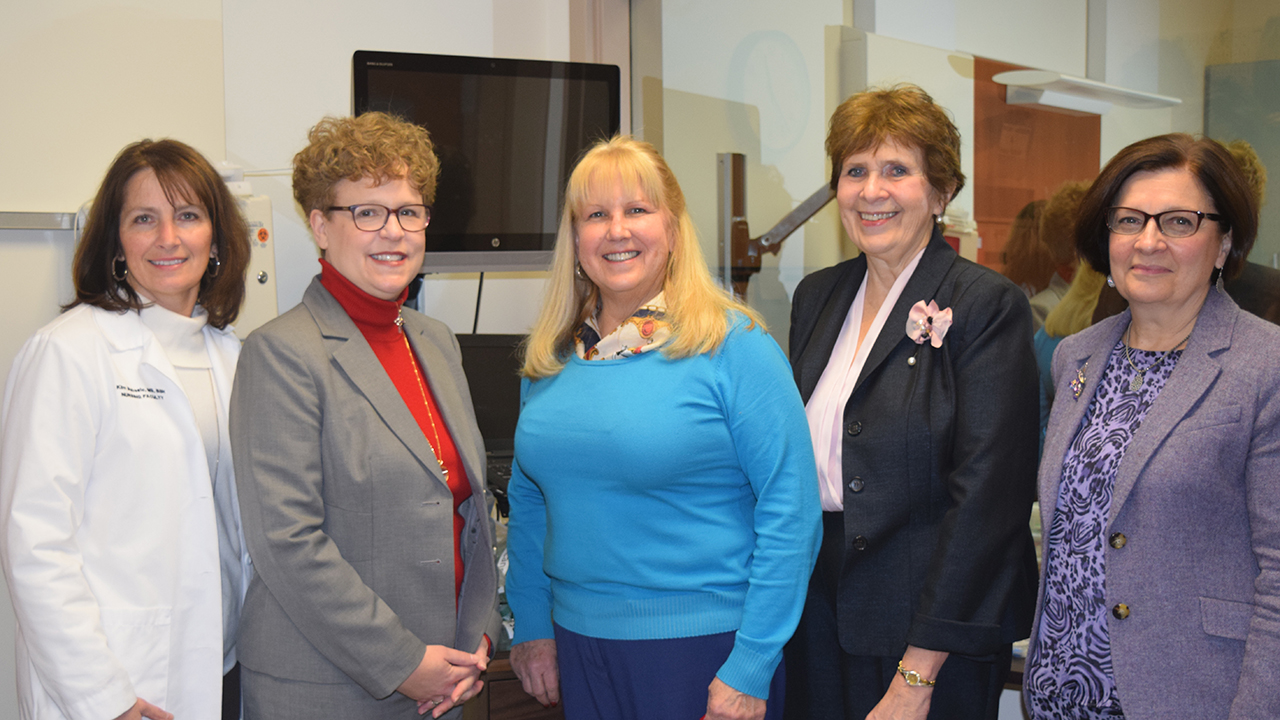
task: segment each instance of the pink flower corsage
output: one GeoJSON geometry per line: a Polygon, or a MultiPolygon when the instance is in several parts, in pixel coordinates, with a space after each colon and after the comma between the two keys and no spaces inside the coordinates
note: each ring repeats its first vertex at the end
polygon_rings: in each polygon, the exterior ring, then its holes
{"type": "Polygon", "coordinates": [[[910,310],[906,328],[906,335],[917,344],[923,344],[927,338],[934,348],[940,348],[944,338],[953,321],[952,310],[948,308],[940,310],[932,299],[927,305],[922,301],[915,303],[910,310]]]}

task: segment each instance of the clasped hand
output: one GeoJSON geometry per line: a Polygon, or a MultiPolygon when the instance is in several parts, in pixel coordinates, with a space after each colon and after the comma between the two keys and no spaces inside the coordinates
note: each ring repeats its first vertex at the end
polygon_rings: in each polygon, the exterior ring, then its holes
{"type": "Polygon", "coordinates": [[[488,640],[484,638],[474,654],[439,645],[427,645],[422,661],[417,668],[396,690],[417,701],[419,714],[424,714],[430,711],[433,718],[438,718],[452,708],[464,703],[479,692],[484,685],[479,676],[487,668],[488,640]]]}

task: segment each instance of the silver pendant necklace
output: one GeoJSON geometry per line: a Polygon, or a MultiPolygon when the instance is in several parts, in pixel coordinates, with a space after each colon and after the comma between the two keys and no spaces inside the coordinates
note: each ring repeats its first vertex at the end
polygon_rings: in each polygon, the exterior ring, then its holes
{"type": "MultiPolygon", "coordinates": [[[[1146,373],[1154,369],[1164,362],[1170,355],[1189,340],[1190,333],[1186,338],[1167,351],[1145,368],[1138,368],[1131,356],[1129,343],[1123,341],[1125,358],[1128,364],[1136,374],[1129,383],[1129,391],[1136,392],[1142,388],[1146,373]]],[[[1132,329],[1132,323],[1125,332],[1131,341],[1132,329]]]]}

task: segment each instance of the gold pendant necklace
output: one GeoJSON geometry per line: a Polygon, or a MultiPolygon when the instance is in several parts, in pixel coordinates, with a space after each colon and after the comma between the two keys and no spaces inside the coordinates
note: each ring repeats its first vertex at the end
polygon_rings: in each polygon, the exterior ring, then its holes
{"type": "Polygon", "coordinates": [[[447,484],[449,473],[441,458],[442,447],[437,426],[425,388],[425,384],[420,372],[416,358],[403,327],[404,323],[402,316],[398,315],[395,322],[400,331],[411,361],[411,365],[420,390],[421,396],[428,415],[429,422],[435,441],[432,450],[447,484]]]}

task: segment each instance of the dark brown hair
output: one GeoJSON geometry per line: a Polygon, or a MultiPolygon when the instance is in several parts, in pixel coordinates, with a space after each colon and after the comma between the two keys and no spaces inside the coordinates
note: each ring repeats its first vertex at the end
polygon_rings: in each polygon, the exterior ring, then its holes
{"type": "Polygon", "coordinates": [[[825,148],[832,164],[830,187],[836,190],[842,165],[851,154],[875,148],[887,141],[921,149],[924,159],[924,169],[929,183],[946,206],[964,186],[965,181],[960,162],[960,134],[947,113],[920,87],[909,84],[899,84],[887,89],[872,89],[850,96],[832,114],[825,148]]]}
{"type": "Polygon", "coordinates": [[[137,172],[148,168],[153,171],[168,200],[176,207],[184,202],[202,205],[208,214],[212,228],[212,244],[220,264],[214,276],[208,270],[201,279],[198,300],[208,314],[208,324],[222,329],[237,317],[245,293],[244,276],[249,260],[248,227],[234,198],[217,172],[199,152],[182,142],[170,139],[154,141],[147,139],[126,146],[117,156],[109,168],[93,201],[73,262],[73,281],[77,297],[64,310],[83,304],[118,312],[141,309],[146,304],[127,281],[117,281],[113,272],[115,259],[123,255],[120,237],[120,221],[128,183],[137,172]]]}
{"type": "Polygon", "coordinates": [[[1211,139],[1180,133],[1173,133],[1141,140],[1126,147],[1107,163],[1082,200],[1075,238],[1079,255],[1101,274],[1110,274],[1109,249],[1110,231],[1106,224],[1106,217],[1126,181],[1137,172],[1184,168],[1195,177],[1212,200],[1223,232],[1231,231],[1231,247],[1222,272],[1228,280],[1238,274],[1256,238],[1259,209],[1249,182],[1239,164],[1225,147],[1211,139]]]}
{"type": "Polygon", "coordinates": [[[316,209],[326,212],[333,203],[335,185],[343,179],[355,182],[367,177],[379,184],[404,177],[422,196],[425,204],[430,205],[434,200],[439,164],[427,129],[383,112],[369,112],[355,117],[325,117],[308,132],[308,145],[293,158],[293,193],[306,216],[316,209]]]}

